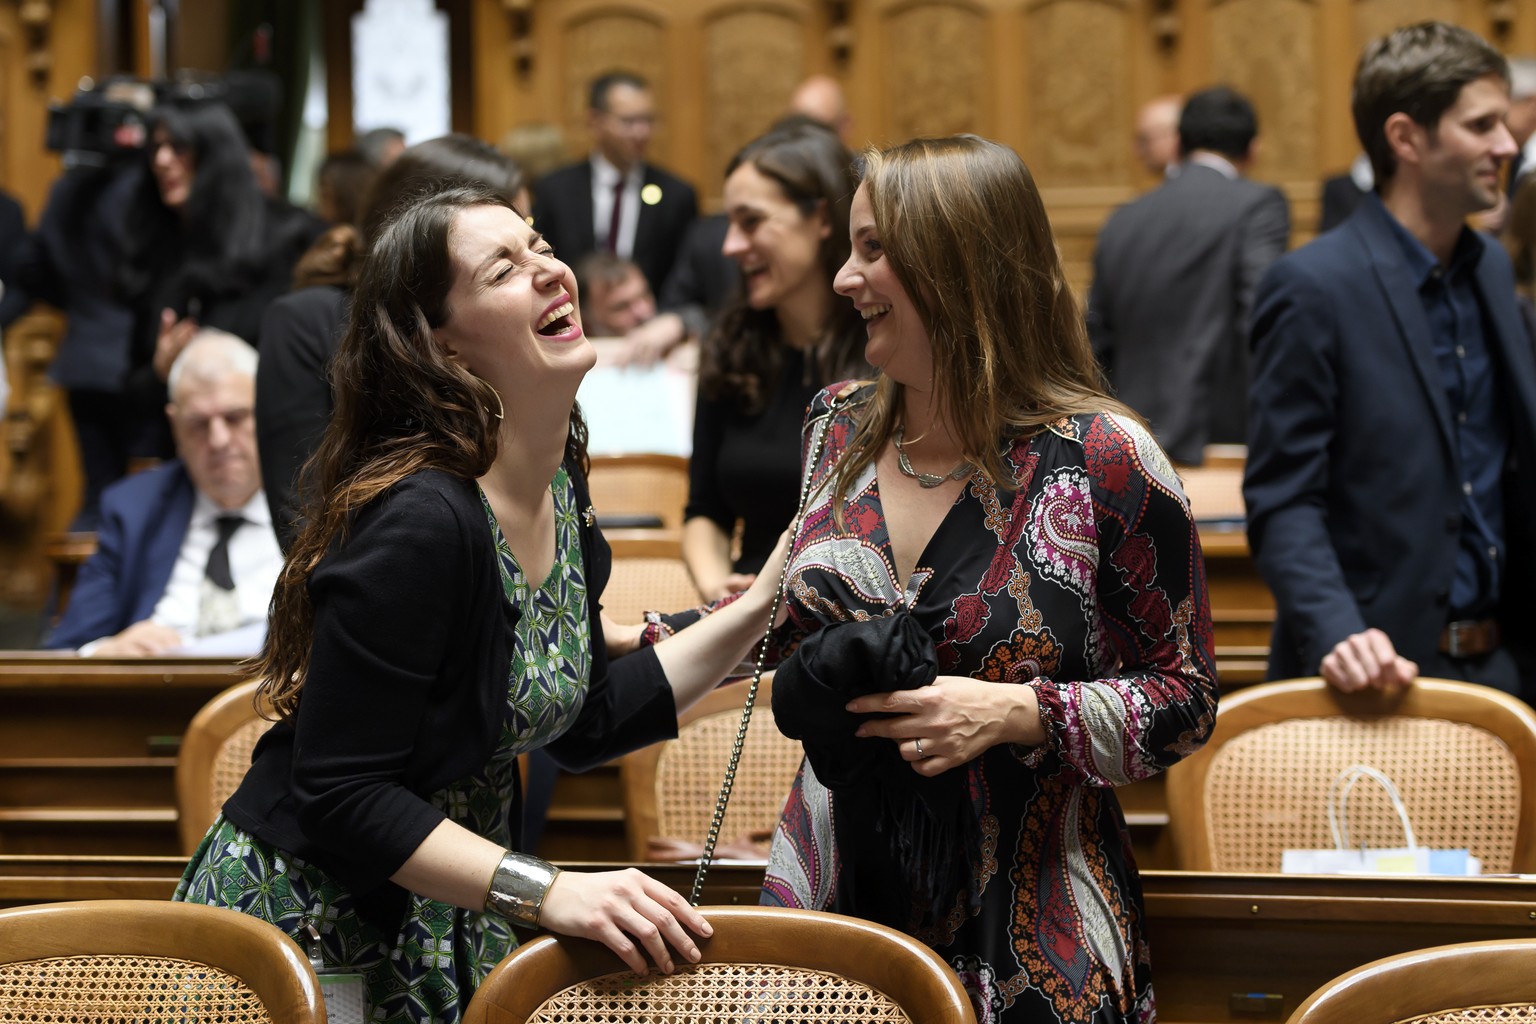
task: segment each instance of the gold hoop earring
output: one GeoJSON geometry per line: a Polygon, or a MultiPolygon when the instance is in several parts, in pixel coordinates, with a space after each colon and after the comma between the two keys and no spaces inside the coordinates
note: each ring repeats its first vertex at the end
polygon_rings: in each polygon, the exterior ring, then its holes
{"type": "Polygon", "coordinates": [[[504,403],[498,391],[493,387],[488,384],[486,386],[490,389],[497,402],[497,411],[494,418],[498,421],[504,421],[504,403]]]}

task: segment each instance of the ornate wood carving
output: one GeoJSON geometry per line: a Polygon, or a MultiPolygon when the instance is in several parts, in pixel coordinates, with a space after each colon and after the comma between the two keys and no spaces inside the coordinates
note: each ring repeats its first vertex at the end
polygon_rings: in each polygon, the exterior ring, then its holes
{"type": "Polygon", "coordinates": [[[895,99],[888,113],[890,137],[894,140],[977,131],[985,84],[984,61],[977,53],[978,41],[985,39],[985,16],[969,5],[950,2],[926,2],[900,8],[887,16],[885,36],[886,95],[895,99]]]}
{"type": "Polygon", "coordinates": [[[502,7],[507,15],[511,37],[508,46],[509,54],[515,74],[526,82],[533,69],[535,47],[533,28],[534,0],[501,0],[502,7]]]}
{"type": "Polygon", "coordinates": [[[1318,8],[1309,0],[1215,0],[1211,14],[1213,80],[1229,84],[1250,98],[1258,112],[1261,136],[1255,176],[1267,180],[1315,180],[1318,175],[1317,138],[1318,76],[1316,46],[1318,8]]]}
{"type": "Polygon", "coordinates": [[[53,64],[51,48],[51,32],[55,6],[52,0],[15,0],[20,25],[26,37],[27,54],[26,65],[28,73],[34,87],[40,90],[46,89],[53,64]]]}
{"type": "Polygon", "coordinates": [[[1357,51],[1371,40],[1387,34],[1397,27],[1428,20],[1440,20],[1459,23],[1461,6],[1458,0],[1357,0],[1355,7],[1355,19],[1357,51]]]}
{"type": "Polygon", "coordinates": [[[1132,29],[1129,8],[1114,0],[1047,0],[1027,12],[1029,95],[1032,109],[1030,145],[1024,155],[1041,184],[1103,185],[1120,184],[1127,179],[1132,134],[1129,121],[1131,102],[1125,61],[1132,29]]]}
{"type": "MultiPolygon", "coordinates": [[[[803,28],[791,14],[762,9],[749,9],[723,14],[709,23],[706,29],[706,52],[708,115],[708,171],[720,175],[731,156],[783,113],[791,92],[804,75],[803,28]]],[[[718,180],[707,180],[701,183],[707,191],[714,193],[718,180]]]]}
{"type": "MultiPolygon", "coordinates": [[[[606,72],[622,70],[638,74],[649,82],[655,94],[658,112],[667,110],[667,43],[665,27],[651,16],[638,10],[604,10],[569,22],[564,32],[566,116],[564,125],[568,139],[574,141],[586,139],[588,88],[592,80],[606,72]]],[[[667,118],[663,117],[658,120],[651,147],[651,153],[666,153],[667,118]]]]}

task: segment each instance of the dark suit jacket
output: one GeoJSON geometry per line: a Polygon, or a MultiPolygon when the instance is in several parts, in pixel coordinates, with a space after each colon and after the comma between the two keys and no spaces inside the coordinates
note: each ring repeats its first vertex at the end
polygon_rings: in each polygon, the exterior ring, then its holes
{"type": "Polygon", "coordinates": [[[740,288],[742,274],[735,260],[723,255],[722,249],[729,225],[727,214],[714,214],[695,221],[689,228],[668,279],[659,297],[659,309],[679,313],[687,323],[690,333],[697,337],[704,337],[715,319],[740,288]]]}
{"type": "MultiPolygon", "coordinates": [[[[592,166],[588,159],[551,172],[533,184],[535,228],[553,245],[557,256],[569,266],[596,248],[592,201],[592,166]]],[[[654,294],[660,295],[686,233],[697,214],[696,191],[685,182],[652,165],[645,164],[642,188],[655,184],[662,191],[656,204],[641,204],[632,259],[644,273],[654,294]]]]}
{"type": "Polygon", "coordinates": [[[1322,189],[1320,218],[1317,233],[1327,232],[1345,221],[1356,209],[1367,192],[1361,190],[1349,172],[1326,179],[1322,189]]]}
{"type": "Polygon", "coordinates": [[[20,272],[26,259],[30,244],[23,211],[19,203],[8,194],[0,191],[0,290],[0,329],[6,327],[24,312],[30,301],[22,281],[20,272]]]}
{"type": "Polygon", "coordinates": [[[116,482],[103,491],[96,553],[82,566],[64,617],[42,645],[47,648],[70,649],[121,631],[134,623],[149,618],[167,586],[191,518],[195,495],[193,483],[178,459],[116,482]]]}
{"type": "Polygon", "coordinates": [[[1098,238],[1089,311],[1090,331],[1096,352],[1120,398],[1148,419],[1160,443],[1175,461],[1198,464],[1208,443],[1241,443],[1244,435],[1244,392],[1247,382],[1247,334],[1254,289],[1264,270],[1285,251],[1289,235],[1289,211],[1279,190],[1242,179],[1230,179],[1212,168],[1186,162],[1179,173],[1148,194],[1114,212],[1098,238]]]}
{"type": "Polygon", "coordinates": [[[327,369],[343,335],[350,306],[350,292],[330,285],[302,289],[276,299],[268,306],[261,324],[262,349],[257,371],[255,421],[263,487],[281,548],[286,552],[296,537],[300,498],[297,485],[300,471],[323,437],[335,405],[327,369]]]}
{"type": "MultiPolygon", "coordinates": [[[[1244,486],[1248,536],[1260,571],[1276,596],[1278,617],[1269,661],[1272,678],[1316,674],[1322,658],[1341,640],[1370,626],[1384,630],[1402,655],[1424,665],[1434,656],[1447,614],[1461,520],[1462,476],[1453,444],[1453,427],[1427,316],[1385,207],[1371,195],[1343,225],[1278,262],[1260,284],[1255,315],[1249,446],[1244,486]]],[[[1507,561],[1502,608],[1506,639],[1518,649],[1530,646],[1531,577],[1536,561],[1536,364],[1516,308],[1511,265],[1501,246],[1489,239],[1474,278],[1513,445],[1505,480],[1507,561]]]]}

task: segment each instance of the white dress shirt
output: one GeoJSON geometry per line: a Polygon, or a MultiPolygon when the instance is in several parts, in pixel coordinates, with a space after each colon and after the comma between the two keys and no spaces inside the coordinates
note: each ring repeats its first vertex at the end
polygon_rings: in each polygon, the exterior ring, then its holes
{"type": "Polygon", "coordinates": [[[624,181],[623,198],[620,214],[618,242],[614,249],[616,256],[632,261],[637,231],[644,167],[638,163],[632,166],[626,176],[598,152],[591,155],[594,240],[597,249],[608,248],[607,235],[612,217],[614,192],[622,176],[624,181]]]}
{"type": "MultiPolygon", "coordinates": [[[[238,621],[231,628],[241,627],[266,620],[272,592],[283,563],[264,492],[259,489],[243,508],[236,511],[247,521],[230,535],[229,558],[238,621]]],[[[217,518],[227,513],[199,492],[195,497],[191,518],[169,581],[150,619],[175,630],[187,641],[204,634],[199,627],[202,594],[208,557],[218,537],[217,518]]]]}

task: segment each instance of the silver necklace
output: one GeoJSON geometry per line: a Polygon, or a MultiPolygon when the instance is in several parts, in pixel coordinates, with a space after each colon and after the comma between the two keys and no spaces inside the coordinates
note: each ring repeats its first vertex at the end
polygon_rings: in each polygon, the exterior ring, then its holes
{"type": "Polygon", "coordinates": [[[910,462],[904,448],[904,437],[902,427],[896,427],[893,439],[897,453],[899,470],[905,475],[916,480],[920,487],[930,489],[938,487],[951,480],[962,480],[972,472],[973,468],[969,461],[963,461],[945,475],[930,474],[916,471],[910,462]]]}

